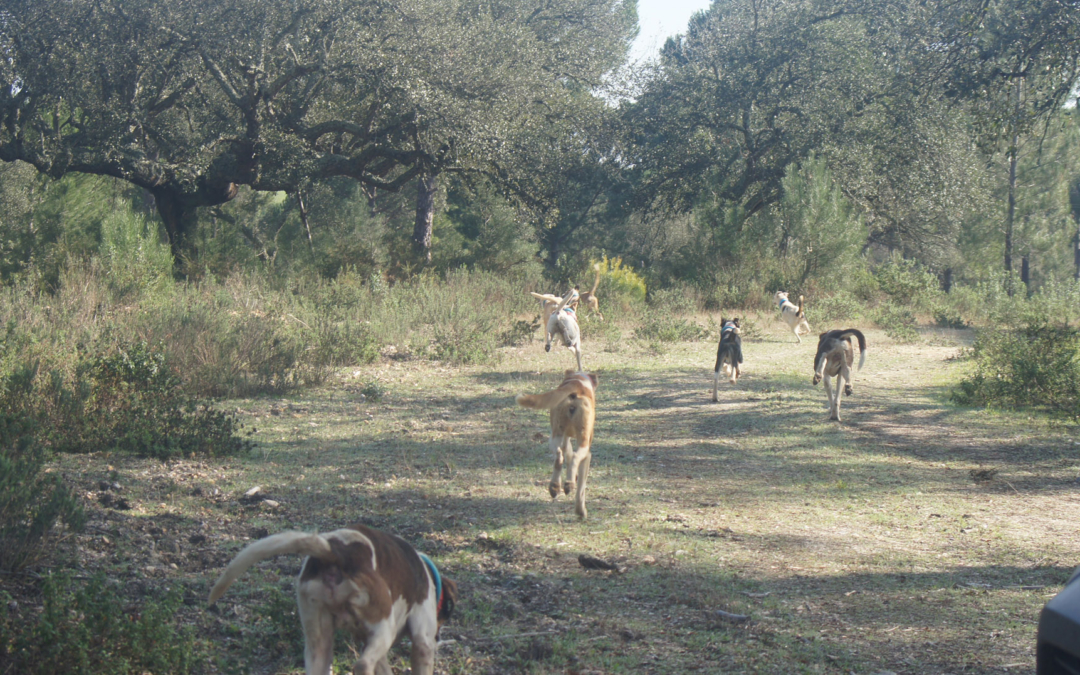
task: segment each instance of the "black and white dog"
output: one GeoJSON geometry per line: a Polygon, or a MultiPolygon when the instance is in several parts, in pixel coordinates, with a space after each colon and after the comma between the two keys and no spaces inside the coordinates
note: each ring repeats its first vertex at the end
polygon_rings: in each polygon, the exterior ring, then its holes
{"type": "Polygon", "coordinates": [[[718,401],[718,385],[721,369],[725,376],[729,378],[731,384],[736,384],[741,371],[742,356],[739,317],[728,320],[721,319],[721,336],[718,347],[716,361],[714,368],[714,384],[711,398],[714,402],[718,401]]]}
{"type": "Polygon", "coordinates": [[[855,337],[858,341],[860,352],[859,370],[864,365],[866,356],[866,341],[864,335],[857,329],[836,329],[820,334],[816,356],[812,384],[817,385],[823,378],[829,402],[830,420],[840,421],[841,379],[844,383],[843,395],[851,396],[852,392],[852,380],[851,367],[854,362],[853,346],[850,338],[855,337]],[[837,378],[835,392],[831,389],[830,380],[833,376],[837,378]]]}

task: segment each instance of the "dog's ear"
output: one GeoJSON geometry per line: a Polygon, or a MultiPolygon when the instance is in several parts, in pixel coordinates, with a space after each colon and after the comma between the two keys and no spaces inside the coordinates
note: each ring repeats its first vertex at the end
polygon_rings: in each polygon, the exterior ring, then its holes
{"type": "Polygon", "coordinates": [[[458,597],[458,590],[455,582],[445,577],[442,578],[443,592],[443,601],[437,617],[437,620],[440,625],[450,619],[458,597]]]}
{"type": "Polygon", "coordinates": [[[588,373],[588,377],[589,377],[593,385],[594,390],[598,385],[598,378],[596,374],[592,373],[588,373]]]}
{"type": "Polygon", "coordinates": [[[741,327],[740,324],[740,318],[736,317],[732,319],[732,323],[737,327],[741,327]]]}
{"type": "Polygon", "coordinates": [[[564,372],[564,379],[572,376],[576,374],[578,372],[577,371],[571,368],[572,369],[566,369],[564,372]]]}

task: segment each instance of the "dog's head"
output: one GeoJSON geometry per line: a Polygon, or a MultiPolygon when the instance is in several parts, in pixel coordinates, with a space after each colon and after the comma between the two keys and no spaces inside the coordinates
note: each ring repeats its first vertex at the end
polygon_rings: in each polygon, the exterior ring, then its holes
{"type": "Polygon", "coordinates": [[[443,598],[438,611],[437,620],[439,628],[450,619],[457,600],[458,594],[457,586],[455,582],[442,576],[442,586],[443,598]]]}
{"type": "Polygon", "coordinates": [[[777,291],[774,296],[774,303],[779,304],[788,299],[788,293],[783,291],[777,291]]]}
{"type": "Polygon", "coordinates": [[[598,384],[598,378],[596,374],[592,373],[579,372],[572,369],[566,369],[564,373],[564,380],[576,375],[586,375],[591,382],[594,390],[595,390],[598,384]]]}

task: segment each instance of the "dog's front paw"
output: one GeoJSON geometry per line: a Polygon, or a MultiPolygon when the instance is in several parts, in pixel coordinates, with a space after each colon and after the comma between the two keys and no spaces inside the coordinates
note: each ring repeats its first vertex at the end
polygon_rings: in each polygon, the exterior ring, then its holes
{"type": "Polygon", "coordinates": [[[556,482],[551,482],[549,485],[549,493],[552,499],[558,498],[559,491],[560,485],[556,482]]]}
{"type": "Polygon", "coordinates": [[[564,492],[569,495],[576,490],[576,482],[566,481],[563,485],[564,492]]]}
{"type": "Polygon", "coordinates": [[[852,386],[850,385],[845,385],[844,390],[845,397],[846,396],[851,396],[853,392],[852,386]]]}
{"type": "Polygon", "coordinates": [[[546,352],[550,352],[551,348],[551,346],[550,344],[546,344],[545,346],[545,350],[546,352]]]}

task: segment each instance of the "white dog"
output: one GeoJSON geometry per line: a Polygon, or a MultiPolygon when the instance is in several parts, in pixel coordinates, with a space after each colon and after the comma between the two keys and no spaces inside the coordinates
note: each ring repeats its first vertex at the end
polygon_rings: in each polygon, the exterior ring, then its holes
{"type": "Polygon", "coordinates": [[[562,337],[564,345],[573,351],[577,360],[578,372],[583,372],[581,357],[581,335],[573,305],[580,299],[577,289],[571,289],[561,299],[557,296],[532,292],[531,295],[541,300],[545,319],[545,350],[550,352],[553,335],[558,334],[562,337]]]}
{"type": "Polygon", "coordinates": [[[804,300],[803,296],[799,295],[799,303],[797,306],[788,299],[788,293],[781,291],[775,293],[774,299],[780,309],[783,319],[791,329],[801,344],[800,329],[805,327],[805,333],[809,334],[811,329],[805,317],[803,306],[804,300]]]}

